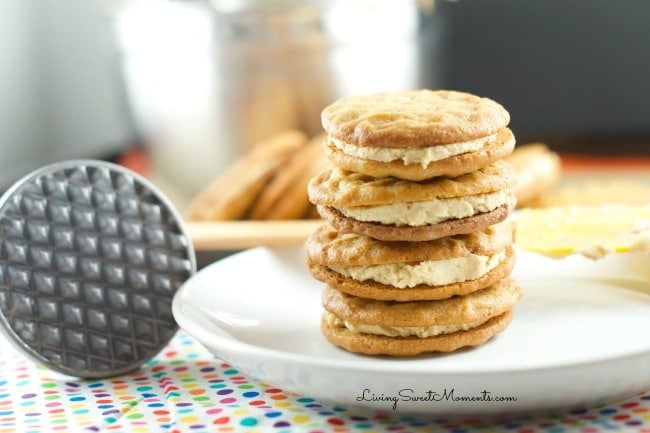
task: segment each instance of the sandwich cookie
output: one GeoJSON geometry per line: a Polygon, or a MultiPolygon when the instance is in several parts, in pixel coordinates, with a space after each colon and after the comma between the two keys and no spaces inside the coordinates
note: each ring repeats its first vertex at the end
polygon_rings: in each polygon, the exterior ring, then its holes
{"type": "Polygon", "coordinates": [[[292,130],[277,135],[258,144],[217,177],[214,181],[198,194],[186,209],[186,219],[196,221],[236,220],[245,217],[259,195],[269,181],[296,152],[308,142],[308,138],[302,131],[292,130]]]}
{"type": "Polygon", "coordinates": [[[340,233],[327,225],[321,226],[306,241],[307,264],[312,276],[335,289],[355,296],[372,299],[400,301],[435,300],[468,294],[484,288],[511,274],[515,261],[515,254],[512,246],[513,238],[513,228],[511,222],[504,222],[470,234],[453,236],[430,241],[418,242],[390,242],[380,241],[361,235],[340,233]]]}
{"type": "Polygon", "coordinates": [[[503,221],[517,204],[513,189],[516,184],[516,174],[510,165],[502,160],[491,165],[455,178],[440,177],[419,182],[407,181],[392,177],[377,178],[336,168],[320,173],[309,182],[308,191],[310,201],[317,205],[319,214],[340,231],[360,234],[387,241],[425,241],[453,235],[469,233],[503,221]]]}
{"type": "Polygon", "coordinates": [[[321,120],[328,137],[325,150],[329,158],[340,168],[376,177],[386,177],[391,176],[403,179],[418,181],[438,176],[456,176],[476,170],[503,158],[511,153],[515,144],[515,137],[507,126],[510,120],[509,113],[504,107],[493,100],[462,92],[442,90],[420,90],[356,95],[339,99],[322,111],[321,120]]]}
{"type": "Polygon", "coordinates": [[[412,356],[428,352],[450,352],[464,347],[483,344],[496,334],[504,330],[511,321],[513,308],[521,296],[520,286],[513,280],[506,278],[485,289],[463,296],[438,301],[392,302],[373,300],[352,296],[328,287],[322,293],[322,303],[325,310],[321,322],[321,330],[326,339],[335,345],[352,352],[371,355],[412,356]]]}

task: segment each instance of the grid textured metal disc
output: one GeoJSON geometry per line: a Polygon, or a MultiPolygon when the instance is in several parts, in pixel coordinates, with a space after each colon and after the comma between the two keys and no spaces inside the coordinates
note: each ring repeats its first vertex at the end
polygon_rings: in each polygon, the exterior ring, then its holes
{"type": "Polygon", "coordinates": [[[108,377],[132,371],[157,354],[178,329],[170,310],[173,296],[182,283],[195,272],[196,264],[191,244],[182,227],[181,219],[164,197],[146,180],[120,166],[100,161],[76,160],[54,164],[36,171],[20,180],[0,198],[0,328],[27,354],[54,370],[77,377],[90,378],[108,377]]]}

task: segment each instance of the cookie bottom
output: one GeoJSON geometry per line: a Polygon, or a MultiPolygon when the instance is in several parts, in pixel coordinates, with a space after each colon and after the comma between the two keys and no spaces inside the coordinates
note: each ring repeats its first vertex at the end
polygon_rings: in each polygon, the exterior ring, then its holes
{"type": "Polygon", "coordinates": [[[318,213],[336,229],[345,233],[354,233],[367,236],[384,241],[426,241],[459,234],[467,234],[500,222],[506,219],[514,207],[514,203],[507,203],[491,211],[464,218],[449,220],[434,224],[421,226],[401,226],[370,222],[359,221],[344,215],[332,207],[317,205],[318,213]]]}
{"type": "Polygon", "coordinates": [[[477,327],[462,331],[425,338],[413,337],[391,337],[378,335],[355,333],[346,328],[338,327],[331,327],[323,317],[321,321],[321,331],[329,342],[350,352],[369,355],[386,355],[398,357],[408,357],[431,352],[451,352],[464,347],[481,345],[506,328],[512,320],[512,311],[510,310],[490,319],[477,327]]]}
{"type": "Polygon", "coordinates": [[[472,172],[504,158],[513,152],[515,145],[515,139],[511,129],[503,128],[489,141],[480,150],[465,153],[429,163],[426,167],[416,163],[406,164],[400,160],[384,162],[360,158],[345,153],[328,142],[324,148],[325,152],[335,165],[346,170],[359,173],[378,178],[391,177],[414,181],[420,181],[440,176],[446,176],[453,177],[472,172]]]}

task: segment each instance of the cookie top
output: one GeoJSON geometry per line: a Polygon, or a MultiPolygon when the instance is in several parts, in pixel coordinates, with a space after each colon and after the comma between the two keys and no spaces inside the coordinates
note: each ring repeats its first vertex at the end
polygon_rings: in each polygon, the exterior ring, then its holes
{"type": "Polygon", "coordinates": [[[383,264],[402,263],[415,263],[423,261],[442,260],[458,257],[464,257],[474,254],[488,256],[504,250],[513,240],[513,227],[511,221],[505,221],[468,234],[451,236],[429,241],[413,242],[401,242],[397,241],[389,242],[377,240],[367,236],[350,233],[342,233],[326,224],[318,228],[306,241],[306,250],[308,259],[328,266],[371,266],[383,264]]]}
{"type": "Polygon", "coordinates": [[[418,202],[483,194],[513,188],[516,184],[516,174],[513,168],[505,161],[498,161],[493,164],[475,171],[454,178],[438,177],[418,182],[404,180],[392,177],[376,178],[355,172],[348,171],[337,168],[320,173],[311,180],[308,187],[309,198],[314,204],[338,207],[379,205],[400,202],[418,202]]]}
{"type": "Polygon", "coordinates": [[[339,99],[324,109],[321,114],[322,125],[329,136],[360,146],[383,147],[421,147],[462,142],[493,134],[508,125],[510,119],[508,111],[494,100],[459,91],[425,89],[416,91],[388,92],[355,95],[339,99]]]}
{"type": "Polygon", "coordinates": [[[447,299],[432,301],[398,302],[372,300],[349,295],[329,287],[325,288],[322,293],[322,304],[325,310],[350,323],[370,325],[397,326],[424,326],[460,324],[485,320],[511,310],[521,297],[521,289],[514,279],[505,278],[487,288],[462,296],[447,299]]]}

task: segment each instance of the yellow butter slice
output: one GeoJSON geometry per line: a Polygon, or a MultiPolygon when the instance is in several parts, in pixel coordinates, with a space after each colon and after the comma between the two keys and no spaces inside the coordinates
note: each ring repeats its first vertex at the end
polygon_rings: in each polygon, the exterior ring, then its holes
{"type": "Polygon", "coordinates": [[[545,208],[528,208],[520,210],[514,217],[516,222],[515,240],[519,248],[545,255],[558,257],[575,254],[579,254],[595,259],[600,258],[610,253],[618,253],[636,251],[650,251],[650,205],[627,205],[609,204],[593,206],[561,206],[545,208]]]}

